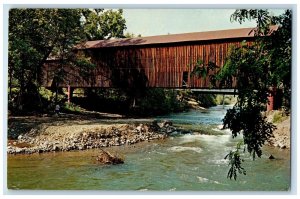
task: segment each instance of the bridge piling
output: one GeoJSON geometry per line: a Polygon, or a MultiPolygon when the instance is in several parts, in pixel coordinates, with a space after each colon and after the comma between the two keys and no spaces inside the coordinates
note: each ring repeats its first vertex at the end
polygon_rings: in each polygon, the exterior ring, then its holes
{"type": "Polygon", "coordinates": [[[267,111],[271,111],[274,110],[274,97],[273,96],[269,96],[268,99],[269,102],[267,104],[267,111]]]}
{"type": "Polygon", "coordinates": [[[267,111],[271,111],[274,110],[275,106],[274,107],[275,100],[274,96],[276,95],[276,89],[277,88],[273,87],[269,89],[271,89],[271,92],[267,98],[268,98],[267,109],[267,111]]]}
{"type": "Polygon", "coordinates": [[[71,102],[71,101],[73,90],[69,84],[67,87],[68,104],[72,103],[71,102]]]}

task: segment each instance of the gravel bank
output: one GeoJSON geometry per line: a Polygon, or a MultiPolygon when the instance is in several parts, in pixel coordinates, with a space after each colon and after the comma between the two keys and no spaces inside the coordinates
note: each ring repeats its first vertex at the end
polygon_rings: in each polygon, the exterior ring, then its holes
{"type": "Polygon", "coordinates": [[[163,139],[167,137],[167,134],[159,129],[153,129],[153,123],[145,124],[101,124],[95,121],[82,121],[81,124],[71,124],[66,121],[62,124],[61,122],[43,123],[38,125],[26,133],[18,135],[17,139],[8,140],[7,153],[11,154],[24,153],[28,154],[35,153],[39,153],[55,151],[61,151],[80,150],[105,147],[125,145],[125,144],[129,145],[144,141],[150,141],[156,139],[163,139]]]}
{"type": "MultiPolygon", "coordinates": [[[[72,117],[71,116],[58,118],[50,117],[30,117],[10,118],[8,128],[8,136],[7,153],[11,154],[26,153],[26,154],[59,151],[82,150],[96,148],[125,145],[129,145],[144,141],[150,141],[156,139],[165,139],[170,133],[180,130],[173,127],[172,124],[167,122],[158,124],[154,129],[152,121],[132,119],[104,120],[72,117]]],[[[283,149],[290,149],[290,116],[284,116],[274,125],[278,128],[273,132],[274,136],[268,144],[283,149]]],[[[266,113],[268,121],[272,122],[278,111],[274,111],[266,113]]]]}

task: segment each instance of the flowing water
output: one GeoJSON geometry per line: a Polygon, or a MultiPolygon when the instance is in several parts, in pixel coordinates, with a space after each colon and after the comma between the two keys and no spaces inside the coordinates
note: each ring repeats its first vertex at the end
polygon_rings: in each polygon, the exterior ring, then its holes
{"type": "Polygon", "coordinates": [[[44,154],[20,155],[8,155],[8,189],[83,190],[134,190],[145,191],[149,190],[172,191],[283,191],[290,190],[290,151],[265,146],[262,157],[253,161],[249,156],[245,154],[243,165],[247,172],[247,176],[239,175],[236,181],[227,179],[228,163],[224,157],[236,144],[242,138],[232,139],[229,130],[222,131],[217,129],[226,111],[221,105],[204,111],[197,110],[156,118],[160,119],[168,119],[178,124],[190,124],[207,126],[223,133],[219,135],[190,134],[175,136],[162,140],[141,143],[130,146],[113,147],[108,149],[125,156],[125,164],[109,166],[98,164],[94,157],[99,153],[97,149],[82,151],[48,153],[44,154]],[[271,153],[276,159],[274,160],[267,159],[271,153]]]}

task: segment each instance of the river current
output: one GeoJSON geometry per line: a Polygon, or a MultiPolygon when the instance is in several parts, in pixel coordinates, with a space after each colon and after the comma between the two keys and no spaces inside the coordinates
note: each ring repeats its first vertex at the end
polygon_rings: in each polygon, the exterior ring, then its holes
{"type": "Polygon", "coordinates": [[[217,106],[204,110],[193,110],[188,112],[172,114],[156,118],[160,120],[168,119],[177,124],[203,125],[220,132],[216,135],[196,134],[175,135],[166,139],[140,143],[134,145],[113,147],[109,149],[125,157],[125,163],[120,165],[100,165],[95,159],[99,149],[81,151],[61,152],[26,155],[8,155],[7,163],[8,168],[7,179],[9,189],[52,190],[100,190],[167,191],[288,191],[290,187],[290,151],[271,147],[264,147],[262,157],[253,161],[247,153],[243,155],[244,160],[243,165],[248,175],[239,175],[236,181],[227,178],[228,162],[224,158],[229,151],[235,148],[236,144],[241,138],[232,139],[230,132],[226,130],[219,130],[218,126],[222,124],[222,120],[228,107],[217,106]],[[277,159],[269,160],[271,154],[277,159]]]}

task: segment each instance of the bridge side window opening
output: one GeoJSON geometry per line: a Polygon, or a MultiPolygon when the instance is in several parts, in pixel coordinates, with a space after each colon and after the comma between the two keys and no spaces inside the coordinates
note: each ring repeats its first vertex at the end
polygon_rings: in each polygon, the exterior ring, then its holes
{"type": "Polygon", "coordinates": [[[184,71],[182,75],[183,75],[182,78],[182,86],[183,88],[187,88],[188,86],[188,71],[184,71]]]}

